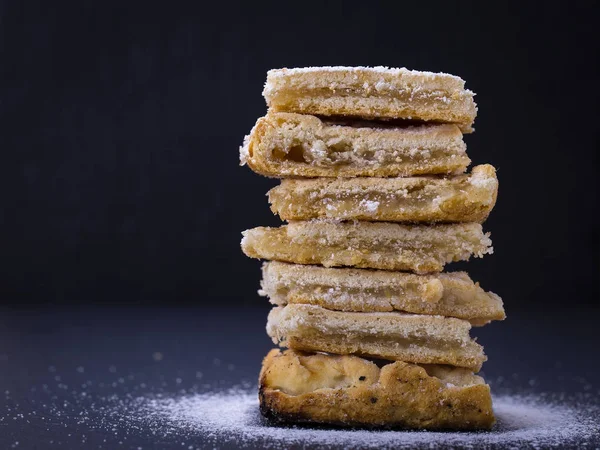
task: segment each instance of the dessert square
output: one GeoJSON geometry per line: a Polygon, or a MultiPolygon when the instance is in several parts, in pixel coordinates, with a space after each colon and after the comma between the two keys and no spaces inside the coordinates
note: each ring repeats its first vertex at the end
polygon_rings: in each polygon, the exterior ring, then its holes
{"type": "Polygon", "coordinates": [[[272,309],[268,317],[267,332],[274,342],[283,347],[306,351],[324,352],[344,355],[351,354],[376,358],[427,364],[446,364],[478,371],[486,358],[482,346],[476,343],[469,335],[471,325],[467,321],[439,316],[409,314],[397,312],[348,312],[334,311],[312,305],[302,304],[291,304],[272,309]]]}
{"type": "Polygon", "coordinates": [[[484,380],[467,369],[436,365],[418,365],[400,361],[380,365],[359,357],[322,354],[310,354],[289,350],[282,352],[273,349],[264,359],[259,381],[259,398],[261,412],[269,418],[283,422],[328,424],[338,426],[431,429],[457,429],[470,430],[491,428],[495,421],[489,387],[484,380]]]}
{"type": "Polygon", "coordinates": [[[486,220],[496,202],[498,186],[495,169],[490,165],[481,165],[474,167],[471,174],[443,177],[431,177],[424,176],[404,178],[359,178],[343,179],[323,178],[298,180],[290,179],[282,180],[281,184],[268,192],[272,211],[284,220],[308,220],[318,218],[349,220],[422,223],[449,222],[476,222],[481,223],[486,220]]]}
{"type": "Polygon", "coordinates": [[[482,326],[493,320],[503,320],[505,316],[502,299],[494,293],[485,291],[464,272],[455,272],[426,275],[417,275],[404,272],[342,268],[328,268],[312,265],[303,265],[272,261],[263,264],[260,294],[269,297],[270,302],[279,306],[290,304],[306,304],[319,306],[332,310],[355,312],[385,312],[398,311],[418,314],[439,315],[467,320],[473,325],[482,326]]]}
{"type": "Polygon", "coordinates": [[[244,253],[249,257],[303,264],[318,264],[327,267],[344,266],[388,270],[411,271],[421,274],[442,271],[447,262],[468,260],[472,256],[480,257],[493,251],[489,234],[484,233],[481,225],[476,223],[433,225],[405,225],[383,222],[339,222],[323,220],[293,222],[277,228],[259,227],[244,231],[241,246],[244,253]]]}
{"type": "Polygon", "coordinates": [[[369,119],[402,119],[439,122],[456,124],[465,134],[473,131],[472,127],[477,111],[473,92],[464,88],[465,82],[461,78],[448,74],[416,71],[403,68],[371,67],[316,67],[270,70],[267,74],[267,79],[263,92],[267,104],[272,111],[297,113],[328,116],[348,116],[369,119]]]}
{"type": "Polygon", "coordinates": [[[459,174],[464,172],[470,163],[461,131],[456,125],[446,124],[394,125],[377,122],[365,122],[347,119],[329,119],[308,115],[272,112],[259,119],[240,149],[240,161],[247,164],[254,172],[271,177],[339,177],[372,176],[376,177],[405,176],[428,174],[459,174]]]}

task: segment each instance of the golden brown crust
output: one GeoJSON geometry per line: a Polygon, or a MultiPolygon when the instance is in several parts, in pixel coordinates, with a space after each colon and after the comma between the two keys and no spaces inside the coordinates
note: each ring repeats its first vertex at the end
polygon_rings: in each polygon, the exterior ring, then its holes
{"type": "Polygon", "coordinates": [[[288,304],[310,304],[333,310],[353,312],[382,312],[401,311],[420,314],[439,315],[467,320],[473,325],[483,325],[492,320],[503,320],[505,316],[502,300],[493,293],[485,291],[464,272],[454,272],[429,275],[417,275],[404,272],[341,268],[326,268],[318,266],[293,264],[271,261],[263,265],[263,276],[260,294],[269,297],[271,303],[281,306],[288,304]]]}
{"type": "Polygon", "coordinates": [[[264,117],[259,118],[240,150],[240,161],[247,164],[254,172],[271,177],[360,177],[369,176],[373,177],[406,176],[430,174],[459,174],[465,171],[470,162],[462,134],[457,126],[448,124],[409,126],[391,126],[373,122],[334,122],[309,115],[271,112],[264,117]]]}
{"type": "Polygon", "coordinates": [[[477,111],[472,92],[464,88],[464,80],[448,74],[413,71],[404,68],[398,69],[359,67],[317,67],[309,68],[269,70],[263,94],[269,107],[274,111],[330,116],[351,116],[369,119],[403,119],[449,123],[453,123],[459,126],[463,132],[471,132],[477,111]]]}
{"type": "Polygon", "coordinates": [[[305,354],[289,350],[282,353],[278,350],[272,350],[264,359],[259,381],[259,396],[261,413],[278,421],[302,423],[315,423],[345,426],[412,428],[423,429],[489,429],[495,423],[489,386],[479,377],[463,369],[440,366],[421,366],[400,361],[384,365],[381,369],[368,360],[351,356],[338,356],[319,354],[305,354]]]}
{"type": "Polygon", "coordinates": [[[268,193],[272,211],[284,220],[308,220],[318,218],[349,220],[420,223],[451,222],[474,222],[483,223],[496,203],[498,184],[494,167],[486,164],[474,167],[471,174],[440,178],[436,177],[386,178],[363,178],[341,179],[322,178],[299,180],[284,179],[280,185],[272,189],[268,193]]]}

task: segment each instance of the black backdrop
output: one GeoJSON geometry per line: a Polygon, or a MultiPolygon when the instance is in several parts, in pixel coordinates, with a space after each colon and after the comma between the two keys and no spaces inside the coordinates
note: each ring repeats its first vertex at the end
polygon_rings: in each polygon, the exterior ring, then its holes
{"type": "Polygon", "coordinates": [[[254,226],[278,224],[263,194],[276,183],[238,166],[238,146],[257,118],[267,111],[261,93],[268,68],[320,65],[387,65],[458,74],[477,95],[479,110],[475,134],[465,137],[473,163],[490,162],[497,167],[501,185],[498,204],[484,227],[492,232],[496,254],[451,268],[466,268],[486,288],[503,295],[508,308],[598,304],[598,131],[597,10],[585,2],[523,3],[511,8],[502,4],[477,3],[385,2],[241,3],[166,2],[162,4],[121,2],[112,6],[107,2],[12,2],[3,2],[0,12],[1,79],[0,122],[2,190],[0,208],[0,302],[6,304],[107,302],[258,303],[259,262],[244,258],[239,249],[240,231],[254,226]]]}

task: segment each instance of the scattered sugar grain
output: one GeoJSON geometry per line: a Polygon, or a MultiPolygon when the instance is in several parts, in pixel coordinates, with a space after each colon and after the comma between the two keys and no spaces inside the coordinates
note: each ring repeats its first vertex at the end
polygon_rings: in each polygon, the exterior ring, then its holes
{"type": "Polygon", "coordinates": [[[600,436],[600,424],[596,418],[600,408],[591,406],[576,408],[530,396],[502,396],[494,398],[494,407],[498,423],[492,431],[486,432],[379,431],[273,426],[259,415],[256,391],[235,389],[219,393],[192,394],[179,397],[138,398],[127,409],[125,416],[132,420],[141,420],[163,431],[174,430],[182,436],[207,436],[216,442],[233,440],[251,446],[260,442],[261,446],[281,447],[313,445],[331,445],[367,448],[408,448],[418,446],[456,445],[460,446],[481,445],[538,446],[560,446],[600,436]]]}
{"type": "Polygon", "coordinates": [[[87,430],[100,430],[114,437],[114,443],[145,437],[162,442],[203,448],[233,443],[236,447],[255,448],[259,447],[280,448],[315,446],[324,446],[370,448],[435,448],[439,446],[533,448],[597,447],[600,440],[600,406],[596,398],[582,394],[574,396],[560,393],[529,395],[499,395],[494,397],[494,408],[499,423],[490,432],[373,431],[320,427],[275,426],[262,417],[258,409],[256,386],[246,383],[243,388],[220,390],[213,385],[202,384],[203,391],[179,389],[176,393],[153,388],[145,383],[133,385],[126,383],[124,392],[101,395],[92,391],[79,391],[72,397],[60,399],[50,391],[49,402],[39,402],[37,413],[23,415],[18,403],[7,402],[0,416],[0,423],[7,420],[27,423],[35,416],[50,434],[59,426],[72,431],[73,424],[77,425],[75,437],[86,440],[87,430]],[[140,396],[138,388],[146,393],[140,396]]]}
{"type": "Polygon", "coordinates": [[[362,200],[359,206],[368,212],[373,213],[377,211],[379,207],[380,203],[377,201],[366,200],[362,200]]]}

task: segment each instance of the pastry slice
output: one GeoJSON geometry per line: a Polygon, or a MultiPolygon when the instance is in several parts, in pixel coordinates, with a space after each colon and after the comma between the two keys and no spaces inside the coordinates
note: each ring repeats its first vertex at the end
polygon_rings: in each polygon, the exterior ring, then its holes
{"type": "Polygon", "coordinates": [[[396,312],[345,312],[328,310],[318,306],[302,304],[290,304],[284,307],[274,307],[268,316],[267,331],[273,342],[281,346],[297,350],[326,352],[343,355],[348,354],[391,360],[428,364],[446,364],[478,371],[487,358],[484,354],[483,347],[475,342],[469,335],[471,327],[470,323],[460,319],[437,316],[419,315],[396,312]]]}
{"type": "Polygon", "coordinates": [[[274,111],[330,116],[349,116],[370,119],[402,119],[451,123],[458,125],[463,132],[471,132],[477,111],[473,92],[465,89],[465,82],[459,77],[443,73],[420,72],[403,68],[371,67],[341,67],[315,67],[288,69],[275,69],[268,72],[263,94],[269,107],[274,111]]]}
{"type": "Polygon", "coordinates": [[[299,180],[288,179],[269,191],[268,195],[272,211],[284,220],[307,220],[317,218],[397,222],[483,222],[488,216],[496,202],[498,186],[495,169],[490,164],[473,167],[472,174],[442,178],[434,177],[389,178],[363,178],[341,179],[323,178],[299,180]]]}
{"type": "Polygon", "coordinates": [[[249,257],[305,264],[319,264],[327,267],[340,266],[407,271],[419,273],[441,272],[445,264],[454,261],[468,260],[472,256],[480,257],[493,251],[489,234],[484,234],[481,225],[476,223],[433,225],[429,226],[419,225],[412,226],[381,222],[337,222],[320,220],[301,222],[293,222],[278,228],[260,227],[244,231],[241,246],[244,253],[249,257]]]}
{"type": "Polygon", "coordinates": [[[393,126],[375,122],[345,121],[332,121],[309,115],[272,112],[259,119],[240,149],[240,161],[247,164],[254,171],[265,176],[278,177],[298,176],[305,177],[405,176],[427,174],[459,174],[464,172],[470,163],[461,131],[456,125],[438,124],[415,126],[393,126]]]}
{"type": "Polygon", "coordinates": [[[469,321],[473,325],[483,325],[493,320],[503,320],[505,316],[502,299],[494,293],[485,291],[464,272],[441,273],[432,275],[418,275],[402,272],[340,268],[326,268],[318,266],[293,264],[271,261],[263,265],[260,294],[269,297],[271,303],[280,306],[291,304],[304,304],[315,305],[332,310],[355,312],[382,312],[399,311],[412,313],[453,317],[469,321]]]}
{"type": "Polygon", "coordinates": [[[439,365],[419,365],[399,361],[379,366],[371,361],[354,356],[344,356],[273,350],[264,359],[259,380],[259,393],[260,409],[263,415],[278,422],[311,423],[344,426],[428,429],[455,429],[470,430],[491,428],[495,421],[489,385],[479,376],[466,369],[439,365]]]}

